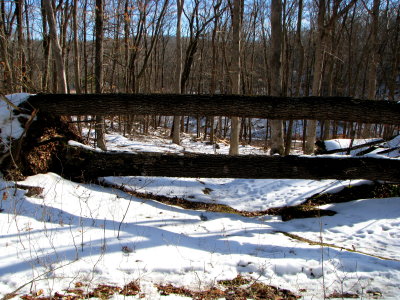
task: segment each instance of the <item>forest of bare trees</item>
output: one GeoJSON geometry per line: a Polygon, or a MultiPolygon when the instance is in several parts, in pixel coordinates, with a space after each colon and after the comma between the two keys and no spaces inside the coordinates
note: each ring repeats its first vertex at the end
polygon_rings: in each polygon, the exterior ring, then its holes
{"type": "MultiPolygon", "coordinates": [[[[347,96],[364,99],[391,101],[399,101],[400,77],[400,2],[396,0],[208,0],[55,0],[3,0],[0,5],[0,94],[24,92],[33,93],[160,93],[265,95],[295,97],[308,96],[347,96]]],[[[322,120],[301,122],[305,153],[311,153],[316,139],[326,139],[342,134],[350,136],[392,135],[397,127],[322,120]]],[[[232,121],[233,127],[231,138],[237,136],[243,141],[251,141],[252,123],[250,119],[208,117],[202,122],[204,135],[214,141],[214,134],[227,137],[227,130],[221,130],[232,121]]],[[[272,128],[273,152],[288,154],[294,121],[267,121],[266,128],[272,128]]],[[[160,126],[161,117],[140,117],[130,115],[121,117],[125,133],[130,133],[134,122],[141,121],[145,132],[151,126],[160,126]]],[[[179,130],[185,130],[188,116],[174,117],[174,141],[179,144],[179,130]]],[[[102,117],[98,117],[97,127],[103,125],[102,117]]]]}

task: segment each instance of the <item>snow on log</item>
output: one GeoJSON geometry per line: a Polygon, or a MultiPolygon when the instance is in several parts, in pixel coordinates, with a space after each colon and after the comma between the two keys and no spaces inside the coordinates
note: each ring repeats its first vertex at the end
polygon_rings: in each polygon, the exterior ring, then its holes
{"type": "Polygon", "coordinates": [[[215,116],[231,116],[290,120],[303,119],[326,120],[336,120],[367,123],[400,124],[400,104],[395,102],[368,100],[362,100],[345,97],[311,97],[297,98],[262,96],[224,95],[188,95],[166,94],[37,94],[29,98],[29,103],[42,111],[58,115],[124,115],[129,114],[144,115],[149,114],[164,115],[215,116]]]}
{"type": "MultiPolygon", "coordinates": [[[[365,148],[369,148],[379,144],[385,143],[385,139],[376,139],[362,143],[359,143],[350,147],[340,147],[340,142],[338,142],[342,140],[346,141],[348,140],[350,145],[351,141],[350,139],[341,139],[339,140],[334,140],[318,141],[316,142],[317,150],[317,154],[324,154],[345,153],[349,153],[354,150],[365,148]],[[339,148],[338,148],[327,150],[327,144],[333,142],[334,144],[338,144],[339,148]]],[[[355,155],[359,155],[358,153],[355,155]]]]}
{"type": "Polygon", "coordinates": [[[150,153],[104,152],[91,150],[82,147],[66,146],[63,161],[59,171],[63,176],[81,180],[90,180],[106,176],[136,176],[140,175],[149,176],[182,177],[227,178],[245,178],[264,179],[268,178],[309,179],[361,179],[395,181],[400,182],[400,160],[368,157],[341,157],[273,156],[250,155],[240,156],[216,155],[185,153],[185,155],[175,154],[150,153]]]}

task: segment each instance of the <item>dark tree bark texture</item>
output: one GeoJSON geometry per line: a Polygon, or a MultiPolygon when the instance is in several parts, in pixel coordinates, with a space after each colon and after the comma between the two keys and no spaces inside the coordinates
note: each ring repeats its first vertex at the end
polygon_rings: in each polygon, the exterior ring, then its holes
{"type": "Polygon", "coordinates": [[[262,96],[223,95],[189,95],[165,94],[40,94],[29,97],[30,103],[41,111],[47,112],[57,115],[88,115],[151,114],[178,116],[184,115],[199,116],[232,116],[292,120],[302,119],[325,120],[337,120],[354,122],[392,124],[400,124],[400,104],[395,102],[363,100],[344,97],[311,97],[297,98],[262,96]]]}
{"type": "Polygon", "coordinates": [[[136,154],[120,152],[102,152],[89,150],[81,147],[66,146],[64,154],[64,158],[59,170],[53,170],[68,178],[83,180],[89,180],[105,176],[159,176],[182,177],[233,178],[252,178],[256,179],[277,178],[330,179],[364,179],[375,180],[400,181],[400,160],[368,157],[337,157],[263,156],[247,155],[243,156],[213,155],[185,153],[186,155],[154,153],[140,153],[136,154]]]}

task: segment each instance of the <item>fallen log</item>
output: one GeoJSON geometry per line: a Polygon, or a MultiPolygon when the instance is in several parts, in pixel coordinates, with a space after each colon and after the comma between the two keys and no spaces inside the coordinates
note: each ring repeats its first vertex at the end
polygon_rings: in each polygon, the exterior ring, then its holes
{"type": "Polygon", "coordinates": [[[214,155],[185,153],[185,155],[175,154],[150,153],[104,152],[95,151],[82,147],[66,146],[64,152],[62,163],[56,171],[67,177],[77,180],[93,180],[99,177],[112,176],[140,176],[191,177],[222,178],[244,178],[265,179],[269,178],[308,179],[359,179],[380,180],[400,182],[400,160],[368,157],[349,157],[287,156],[283,157],[277,156],[248,155],[242,156],[214,155]]]}
{"type": "Polygon", "coordinates": [[[347,97],[311,97],[297,98],[262,96],[224,95],[195,95],[159,94],[38,94],[28,98],[28,102],[34,107],[42,111],[57,115],[124,115],[128,114],[145,115],[149,114],[179,116],[231,116],[291,120],[305,119],[324,120],[336,120],[367,123],[400,124],[400,104],[396,102],[354,99],[347,97]]]}

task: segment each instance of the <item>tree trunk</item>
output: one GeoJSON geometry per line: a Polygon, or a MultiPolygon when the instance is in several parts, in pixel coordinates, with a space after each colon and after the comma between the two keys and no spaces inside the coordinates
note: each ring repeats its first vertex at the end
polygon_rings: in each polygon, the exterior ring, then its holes
{"type": "MultiPolygon", "coordinates": [[[[271,74],[271,95],[277,97],[281,96],[282,91],[281,82],[281,62],[282,40],[282,5],[281,0],[271,0],[271,54],[270,58],[271,74]]],[[[270,154],[272,155],[276,154],[283,155],[284,153],[283,124],[281,120],[271,120],[271,149],[270,154]]]]}
{"type": "MultiPolygon", "coordinates": [[[[103,78],[104,76],[103,69],[103,11],[104,7],[103,0],[96,0],[95,15],[95,78],[95,87],[96,93],[102,93],[103,87],[103,78]]],[[[104,117],[101,115],[96,115],[96,124],[95,128],[96,132],[96,138],[97,146],[101,149],[105,151],[106,149],[106,144],[104,134],[104,117]]]]}
{"type": "MultiPolygon", "coordinates": [[[[304,48],[301,39],[301,27],[303,15],[303,0],[299,0],[298,7],[297,23],[296,38],[296,45],[298,53],[299,60],[298,64],[296,81],[295,86],[295,97],[299,97],[301,93],[301,89],[302,77],[304,65],[304,48]]],[[[293,120],[290,119],[288,129],[286,136],[285,147],[285,155],[289,155],[290,153],[292,141],[292,134],[293,120]]]]}
{"type": "Polygon", "coordinates": [[[52,170],[62,172],[64,177],[92,179],[104,176],[147,176],[229,178],[276,178],[329,179],[360,179],[379,180],[400,181],[400,161],[389,159],[381,159],[365,157],[355,158],[333,158],[286,156],[285,157],[248,155],[244,156],[217,155],[195,154],[187,154],[183,156],[178,154],[144,153],[137,154],[125,153],[99,152],[88,150],[84,148],[68,146],[65,151],[65,157],[59,170],[52,170]]]}
{"type": "MultiPolygon", "coordinates": [[[[183,10],[184,0],[177,0],[177,17],[176,40],[176,54],[175,52],[176,57],[175,82],[175,93],[180,94],[182,89],[181,85],[182,65],[182,56],[181,33],[181,18],[183,10]]],[[[180,116],[174,116],[173,121],[173,126],[172,143],[179,145],[180,143],[180,116]]]]}
{"type": "Polygon", "coordinates": [[[13,90],[13,73],[11,69],[11,66],[9,58],[8,39],[5,32],[5,23],[3,19],[3,12],[0,12],[0,59],[2,59],[4,66],[3,84],[5,93],[10,92],[13,90]]]}
{"type": "Polygon", "coordinates": [[[214,95],[152,94],[88,94],[84,95],[72,94],[38,94],[29,97],[29,102],[35,107],[56,115],[92,115],[147,114],[173,115],[230,116],[294,120],[310,119],[317,120],[337,120],[368,123],[392,124],[396,125],[400,124],[400,103],[389,101],[381,101],[361,100],[344,97],[313,97],[295,98],[260,96],[226,95],[218,94],[214,95]]]}
{"type": "Polygon", "coordinates": [[[22,20],[23,12],[24,0],[16,0],[16,11],[17,25],[18,47],[18,59],[19,77],[20,91],[23,92],[27,91],[27,79],[26,75],[27,69],[26,61],[25,46],[25,41],[23,33],[23,18],[22,20]]]}
{"type": "Polygon", "coordinates": [[[286,133],[285,146],[285,150],[284,155],[289,155],[291,150],[292,140],[293,124],[293,120],[289,120],[288,127],[286,133]]]}
{"type": "Polygon", "coordinates": [[[80,57],[78,39],[78,29],[77,20],[78,0],[74,0],[73,7],[73,38],[74,58],[74,67],[75,83],[75,87],[76,93],[80,94],[81,92],[80,79],[80,74],[81,70],[80,65],[80,57]]]}
{"type": "MultiPolygon", "coordinates": [[[[242,0],[233,0],[232,21],[232,68],[232,94],[240,94],[240,79],[241,63],[240,59],[241,39],[241,20],[242,4],[242,0]]],[[[230,142],[229,155],[239,155],[239,118],[235,116],[232,116],[231,121],[231,127],[230,142]]]]}
{"type": "Polygon", "coordinates": [[[46,11],[44,7],[44,0],[42,0],[41,3],[42,22],[43,32],[42,36],[43,40],[42,44],[43,48],[43,69],[41,90],[45,92],[49,92],[49,79],[50,57],[50,46],[51,48],[50,38],[47,27],[47,20],[46,11]]]}
{"type": "Polygon", "coordinates": [[[64,63],[62,55],[62,50],[58,39],[55,15],[52,5],[51,0],[43,0],[43,2],[45,9],[49,26],[50,37],[52,44],[53,55],[55,60],[55,64],[57,72],[57,92],[67,94],[67,87],[65,70],[64,63]]]}
{"type": "MultiPolygon", "coordinates": [[[[371,13],[372,20],[371,27],[371,37],[369,43],[371,46],[371,51],[369,52],[370,60],[368,68],[367,79],[367,99],[375,99],[376,95],[377,67],[378,63],[379,47],[378,37],[379,15],[380,0],[373,0],[373,7],[371,13]]],[[[371,125],[367,124],[363,128],[362,137],[367,139],[371,134],[371,125]]]]}
{"type": "MultiPolygon", "coordinates": [[[[314,68],[313,72],[312,93],[313,96],[320,96],[321,86],[322,82],[323,68],[323,45],[325,38],[325,15],[326,5],[325,0],[318,0],[318,11],[317,32],[317,36],[315,54],[314,68]]],[[[316,135],[317,121],[313,120],[307,121],[307,132],[305,150],[305,154],[311,154],[314,152],[314,148],[316,139],[316,135]]]]}

